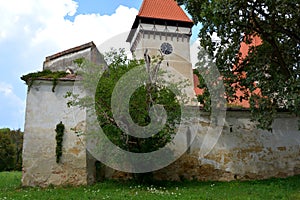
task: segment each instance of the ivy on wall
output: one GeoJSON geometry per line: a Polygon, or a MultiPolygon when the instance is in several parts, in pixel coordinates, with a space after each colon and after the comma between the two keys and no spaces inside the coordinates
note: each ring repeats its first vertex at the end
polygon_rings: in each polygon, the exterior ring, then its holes
{"type": "Polygon", "coordinates": [[[63,138],[65,127],[63,123],[61,121],[60,123],[56,125],[56,130],[55,128],[56,134],[56,163],[59,163],[60,161],[60,159],[62,155],[62,148],[63,138]]]}
{"type": "Polygon", "coordinates": [[[28,92],[32,86],[34,81],[40,78],[47,78],[52,79],[53,83],[52,92],[55,92],[55,88],[57,84],[58,79],[66,76],[68,73],[64,71],[54,71],[54,72],[50,70],[42,70],[44,71],[33,72],[35,73],[30,73],[21,77],[22,80],[25,81],[28,86],[28,92]]]}

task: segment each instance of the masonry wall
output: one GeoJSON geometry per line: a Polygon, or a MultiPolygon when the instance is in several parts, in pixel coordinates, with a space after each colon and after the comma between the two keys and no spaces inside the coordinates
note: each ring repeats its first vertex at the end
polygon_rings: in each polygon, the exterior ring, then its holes
{"type": "MultiPolygon", "coordinates": [[[[272,125],[273,131],[271,132],[256,129],[254,124],[250,119],[250,114],[246,111],[228,111],[224,128],[221,136],[211,152],[203,157],[198,156],[201,145],[201,140],[204,136],[204,132],[198,132],[200,140],[195,140],[192,145],[189,153],[185,153],[182,157],[164,169],[155,172],[155,178],[161,180],[215,180],[228,181],[238,179],[242,180],[255,179],[264,179],[272,177],[285,177],[300,174],[300,132],[298,129],[298,119],[286,113],[280,113],[272,125]]],[[[204,128],[209,126],[209,122],[208,116],[203,115],[201,124],[204,128]]]]}
{"type": "MultiPolygon", "coordinates": [[[[272,132],[255,129],[255,124],[251,122],[249,111],[227,111],[226,119],[222,134],[211,152],[203,157],[199,156],[200,148],[210,122],[208,114],[203,113],[200,118],[200,124],[202,128],[189,150],[175,162],[163,169],[154,172],[155,178],[159,180],[216,180],[227,181],[234,180],[263,179],[273,177],[285,177],[300,174],[300,133],[298,129],[298,119],[286,113],[279,114],[272,126],[272,132]]],[[[26,119],[23,152],[23,170],[22,185],[27,186],[69,185],[83,185],[95,182],[97,173],[103,174],[95,171],[95,160],[86,150],[83,133],[85,128],[86,112],[78,108],[67,108],[67,100],[64,96],[68,90],[79,94],[80,87],[72,81],[60,81],[53,94],[52,89],[52,81],[38,80],[33,85],[28,93],[26,109],[26,119]],[[65,130],[63,146],[63,154],[60,163],[56,163],[56,156],[55,152],[56,144],[56,137],[55,127],[61,121],[65,126],[65,130]]],[[[127,173],[122,173],[111,170],[106,170],[105,178],[130,178],[127,173]]],[[[187,142],[183,138],[180,148],[186,148],[187,142]]]]}
{"type": "Polygon", "coordinates": [[[52,71],[64,71],[69,68],[70,69],[74,70],[75,73],[78,69],[78,65],[73,61],[80,58],[84,58],[89,61],[98,65],[105,65],[104,56],[99,52],[97,48],[93,42],[92,42],[65,51],[46,57],[46,58],[43,64],[43,70],[48,69],[52,71]]]}
{"type": "Polygon", "coordinates": [[[67,91],[71,91],[75,92],[79,90],[79,86],[72,81],[60,81],[55,89],[55,92],[52,92],[52,81],[42,81],[36,80],[27,95],[26,114],[26,120],[24,132],[23,157],[23,171],[22,184],[25,186],[46,186],[51,184],[56,185],[64,185],[68,184],[75,185],[87,184],[93,181],[93,175],[89,175],[88,169],[87,155],[84,138],[80,133],[84,132],[86,114],[84,110],[77,108],[67,108],[67,99],[64,97],[67,91]],[[55,130],[56,126],[61,121],[65,126],[65,131],[63,139],[63,151],[60,163],[56,163],[56,134],[55,130]]]}
{"type": "Polygon", "coordinates": [[[142,23],[144,24],[140,24],[136,31],[133,39],[131,45],[131,50],[135,56],[139,59],[143,59],[146,48],[148,51],[149,55],[154,56],[160,55],[159,53],[160,47],[162,43],[167,42],[171,44],[173,48],[172,54],[164,56],[164,60],[161,66],[165,70],[170,66],[177,71],[183,76],[190,81],[190,84],[193,85],[193,75],[192,66],[190,62],[190,28],[180,28],[173,26],[167,26],[146,24],[142,23]],[[178,31],[175,30],[178,29],[178,31]]]}

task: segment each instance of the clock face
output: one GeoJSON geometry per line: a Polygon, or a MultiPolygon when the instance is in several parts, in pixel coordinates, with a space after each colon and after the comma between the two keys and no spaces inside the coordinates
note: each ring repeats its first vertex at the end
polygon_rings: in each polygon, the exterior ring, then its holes
{"type": "Polygon", "coordinates": [[[163,43],[162,43],[160,48],[162,52],[163,53],[167,55],[172,53],[173,52],[173,48],[172,45],[166,42],[165,42],[163,43]]]}

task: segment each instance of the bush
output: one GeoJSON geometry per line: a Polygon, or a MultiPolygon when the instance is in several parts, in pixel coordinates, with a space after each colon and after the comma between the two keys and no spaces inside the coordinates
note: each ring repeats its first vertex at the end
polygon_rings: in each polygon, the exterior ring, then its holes
{"type": "Polygon", "coordinates": [[[0,129],[0,171],[21,170],[22,168],[22,154],[23,138],[23,134],[20,130],[11,130],[7,128],[3,128],[5,129],[0,129]]]}

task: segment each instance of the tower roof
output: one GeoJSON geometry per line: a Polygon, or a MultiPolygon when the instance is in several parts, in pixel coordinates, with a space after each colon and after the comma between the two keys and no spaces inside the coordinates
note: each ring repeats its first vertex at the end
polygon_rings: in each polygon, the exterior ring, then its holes
{"type": "Polygon", "coordinates": [[[132,40],[134,33],[134,29],[136,29],[140,23],[155,24],[167,25],[172,26],[187,27],[191,28],[193,26],[193,22],[185,13],[182,9],[177,3],[176,0],[143,0],[143,2],[139,12],[135,19],[135,20],[132,26],[131,31],[126,41],[129,42],[132,40]]]}
{"type": "Polygon", "coordinates": [[[151,18],[155,19],[170,20],[176,21],[187,22],[192,23],[192,20],[188,17],[177,3],[175,0],[144,0],[138,14],[139,17],[151,18]]]}

